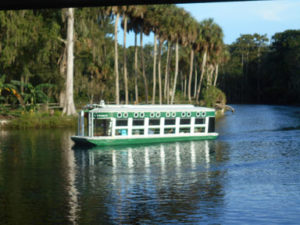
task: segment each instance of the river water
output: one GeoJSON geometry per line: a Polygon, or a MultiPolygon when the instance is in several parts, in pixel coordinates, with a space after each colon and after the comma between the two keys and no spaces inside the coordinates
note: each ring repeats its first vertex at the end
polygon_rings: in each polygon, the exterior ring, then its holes
{"type": "Polygon", "coordinates": [[[217,121],[216,128],[220,135],[216,141],[200,141],[112,148],[72,149],[73,144],[70,137],[75,131],[50,130],[0,131],[0,224],[41,224],[45,225],[50,224],[177,224],[300,224],[300,107],[253,105],[234,105],[235,113],[229,113],[223,118],[217,121]]]}

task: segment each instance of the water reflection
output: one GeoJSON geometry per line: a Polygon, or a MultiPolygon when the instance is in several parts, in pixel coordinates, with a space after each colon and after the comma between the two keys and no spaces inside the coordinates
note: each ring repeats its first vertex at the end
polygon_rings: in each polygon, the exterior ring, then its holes
{"type": "Polygon", "coordinates": [[[71,149],[72,143],[69,138],[75,132],[63,130],[0,131],[0,224],[36,225],[59,224],[171,224],[296,224],[299,220],[300,191],[299,166],[300,152],[299,107],[234,106],[236,113],[230,114],[217,122],[216,127],[221,136],[215,141],[206,141],[109,148],[103,149],[71,149]]]}
{"type": "MultiPolygon", "coordinates": [[[[66,167],[65,171],[66,177],[65,179],[66,183],[66,188],[69,198],[69,212],[68,217],[71,224],[77,224],[77,212],[79,208],[78,197],[78,191],[76,185],[75,186],[76,172],[75,155],[71,148],[73,144],[70,138],[70,133],[65,132],[63,136],[62,137],[62,147],[63,151],[62,152],[64,160],[65,158],[66,163],[66,167]]],[[[89,161],[89,162],[93,162],[94,160],[92,157],[89,161]]],[[[95,155],[93,154],[89,154],[89,156],[93,157],[95,155]]]]}
{"type": "MultiPolygon", "coordinates": [[[[79,174],[76,176],[80,178],[76,183],[79,190],[84,190],[84,193],[80,193],[81,197],[81,208],[89,207],[93,212],[90,215],[89,221],[100,222],[116,221],[116,223],[135,223],[160,222],[166,221],[173,222],[178,222],[182,221],[189,222],[197,221],[204,216],[208,218],[215,216],[213,212],[217,213],[217,208],[222,207],[223,203],[223,182],[224,172],[220,172],[216,170],[210,170],[210,163],[215,165],[218,163],[215,156],[218,149],[215,142],[204,141],[200,142],[191,142],[129,147],[81,149],[74,149],[75,156],[79,174]],[[98,221],[100,214],[105,215],[98,221]],[[93,203],[88,199],[94,199],[93,203]],[[93,173],[95,178],[90,177],[93,173]],[[90,176],[83,176],[87,174],[90,176]]],[[[83,215],[79,211],[80,222],[86,222],[87,217],[83,215]]]]}
{"type": "Polygon", "coordinates": [[[75,184],[76,178],[76,162],[74,156],[74,152],[71,148],[70,136],[74,132],[62,131],[52,131],[48,130],[38,131],[31,130],[30,132],[26,131],[18,131],[0,132],[0,224],[16,224],[20,225],[25,224],[75,224],[76,220],[78,201],[78,195],[77,188],[75,184]]]}

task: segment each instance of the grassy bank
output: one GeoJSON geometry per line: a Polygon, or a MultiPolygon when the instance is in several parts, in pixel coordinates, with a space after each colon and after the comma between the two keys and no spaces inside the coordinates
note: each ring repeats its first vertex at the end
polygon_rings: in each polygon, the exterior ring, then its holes
{"type": "Polygon", "coordinates": [[[73,116],[62,116],[60,111],[58,111],[51,114],[47,112],[25,112],[17,117],[11,118],[9,118],[7,123],[6,123],[1,127],[8,129],[17,129],[38,128],[72,128],[77,126],[77,117],[73,116]]]}

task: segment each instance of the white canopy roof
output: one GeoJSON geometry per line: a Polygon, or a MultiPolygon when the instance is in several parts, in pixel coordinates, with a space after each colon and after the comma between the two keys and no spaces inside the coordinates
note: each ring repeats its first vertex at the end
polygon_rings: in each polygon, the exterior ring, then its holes
{"type": "Polygon", "coordinates": [[[90,105],[91,108],[96,107],[98,107],[93,109],[92,108],[91,112],[169,112],[167,111],[174,112],[197,111],[207,112],[208,111],[214,111],[216,110],[212,108],[202,107],[197,107],[193,105],[186,104],[186,105],[134,105],[107,105],[103,104],[101,105],[90,105]]]}

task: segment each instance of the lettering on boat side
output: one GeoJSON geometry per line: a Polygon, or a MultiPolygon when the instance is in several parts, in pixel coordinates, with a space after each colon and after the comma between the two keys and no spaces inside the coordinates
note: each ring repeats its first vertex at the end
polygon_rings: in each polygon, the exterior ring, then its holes
{"type": "Polygon", "coordinates": [[[99,114],[94,114],[94,118],[109,118],[109,115],[107,114],[101,114],[97,113],[99,114]]]}

